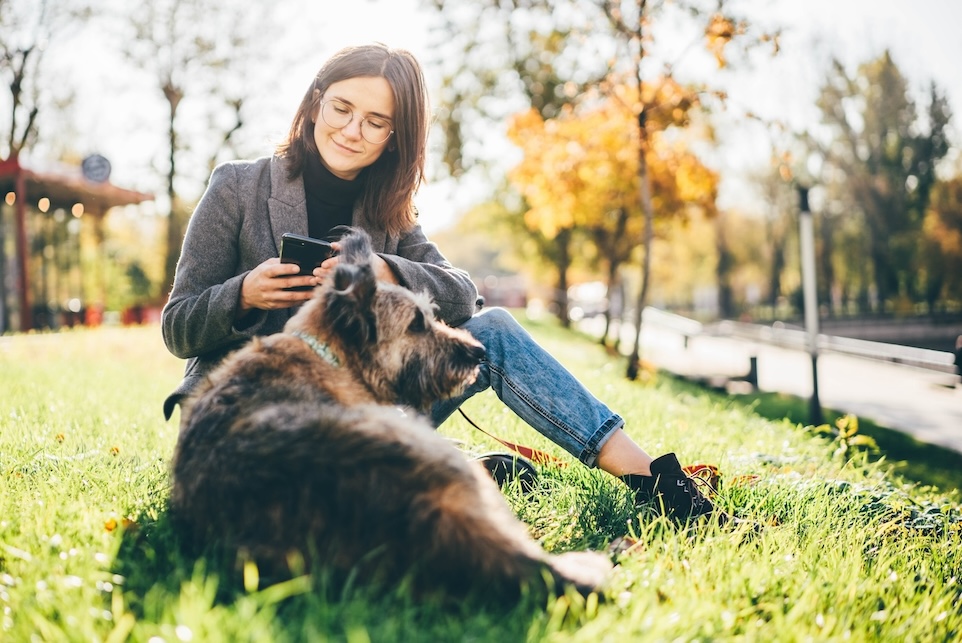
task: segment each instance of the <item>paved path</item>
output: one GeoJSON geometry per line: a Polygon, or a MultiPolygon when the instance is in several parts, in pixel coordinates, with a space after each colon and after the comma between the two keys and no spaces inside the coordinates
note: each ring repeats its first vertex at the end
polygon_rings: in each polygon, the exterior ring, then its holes
{"type": "MultiPolygon", "coordinates": [[[[962,388],[958,376],[835,353],[822,353],[817,360],[819,398],[823,407],[869,419],[882,426],[907,432],[920,440],[962,452],[962,388]]],[[[642,336],[642,357],[669,371],[685,376],[723,379],[747,375],[752,355],[757,356],[758,388],[763,391],[781,392],[809,399],[812,393],[812,368],[810,355],[804,351],[788,349],[745,340],[699,335],[686,341],[681,333],[652,324],[644,324],[642,336]]],[[[588,324],[583,330],[590,332],[597,329],[588,324]]],[[[632,340],[627,339],[622,343],[630,349],[632,340]]]]}

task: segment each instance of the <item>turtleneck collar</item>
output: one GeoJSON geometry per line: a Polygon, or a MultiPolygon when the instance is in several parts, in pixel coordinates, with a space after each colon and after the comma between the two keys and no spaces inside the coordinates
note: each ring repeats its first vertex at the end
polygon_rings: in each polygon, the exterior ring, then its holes
{"type": "Polygon", "coordinates": [[[353,181],[342,179],[332,174],[323,164],[318,155],[308,155],[304,171],[304,180],[305,190],[309,198],[313,198],[324,204],[335,205],[352,205],[363,190],[365,183],[365,171],[353,181]]]}

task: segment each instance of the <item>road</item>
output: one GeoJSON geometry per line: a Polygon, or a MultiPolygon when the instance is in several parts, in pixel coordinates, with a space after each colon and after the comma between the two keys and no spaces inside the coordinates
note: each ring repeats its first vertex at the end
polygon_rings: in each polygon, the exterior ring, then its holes
{"type": "MultiPolygon", "coordinates": [[[[822,353],[817,360],[819,397],[822,407],[872,420],[881,426],[903,431],[923,441],[962,452],[962,388],[958,376],[837,353],[822,353]]],[[[784,393],[806,398],[812,395],[812,358],[807,352],[734,338],[699,335],[686,339],[679,331],[645,323],[642,335],[642,358],[668,371],[689,377],[724,380],[749,373],[752,355],[757,358],[757,381],[759,390],[784,393]]],[[[585,332],[600,334],[597,320],[585,320],[578,326],[585,332]]],[[[629,331],[624,334],[623,346],[632,347],[629,331]]]]}

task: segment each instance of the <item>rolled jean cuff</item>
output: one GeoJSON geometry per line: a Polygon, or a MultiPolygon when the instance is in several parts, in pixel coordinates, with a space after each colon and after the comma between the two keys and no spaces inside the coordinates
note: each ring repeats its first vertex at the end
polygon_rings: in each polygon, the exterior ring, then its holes
{"type": "Polygon", "coordinates": [[[625,421],[615,413],[590,436],[580,454],[577,455],[578,459],[586,466],[592,468],[596,466],[598,456],[604,445],[617,430],[623,428],[625,421]]]}

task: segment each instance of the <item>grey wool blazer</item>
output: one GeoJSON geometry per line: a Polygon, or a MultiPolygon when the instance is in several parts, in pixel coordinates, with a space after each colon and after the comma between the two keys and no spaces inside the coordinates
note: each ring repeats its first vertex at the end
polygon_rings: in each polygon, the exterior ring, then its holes
{"type": "MultiPolygon", "coordinates": [[[[175,406],[225,355],[254,337],[279,332],[298,307],[271,311],[249,311],[240,324],[235,321],[243,279],[257,265],[279,254],[282,233],[308,234],[308,220],[303,179],[288,180],[285,159],[276,156],[222,164],[213,171],[207,187],[190,220],[170,295],[161,316],[163,338],[170,353],[187,361],[184,379],[164,403],[164,415],[169,419],[175,406]]],[[[478,291],[467,272],[453,267],[417,225],[400,237],[391,236],[369,221],[358,205],[353,211],[353,225],[370,233],[373,249],[391,266],[402,285],[412,290],[428,292],[438,307],[438,317],[454,327],[466,321],[479,309],[478,291]]]]}

